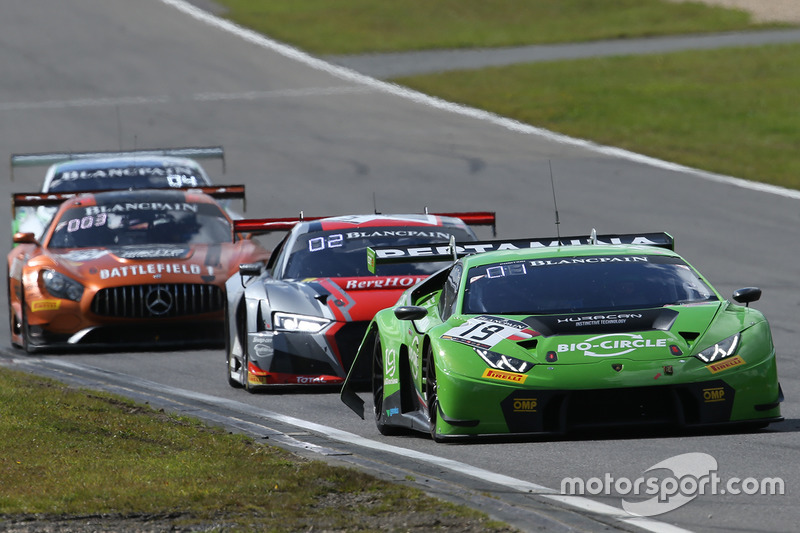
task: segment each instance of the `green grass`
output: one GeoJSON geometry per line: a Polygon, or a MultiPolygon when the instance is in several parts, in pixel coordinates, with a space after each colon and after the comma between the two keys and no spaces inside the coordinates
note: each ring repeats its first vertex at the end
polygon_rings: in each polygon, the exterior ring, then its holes
{"type": "Polygon", "coordinates": [[[228,9],[226,17],[245,26],[316,54],[345,54],[445,48],[491,47],[691,33],[738,30],[756,27],[745,12],[694,3],[672,3],[659,0],[409,0],[395,1],[349,0],[216,0],[228,9]]]}
{"type": "Polygon", "coordinates": [[[399,83],[448,100],[487,110],[547,129],[698,168],[757,181],[763,181],[791,188],[800,188],[800,82],[800,45],[777,45],[761,47],[677,53],[651,56],[633,56],[532,64],[395,79],[399,83]]]}
{"type": "Polygon", "coordinates": [[[491,531],[509,530],[477,512],[436,500],[409,486],[384,482],[353,469],[333,466],[321,461],[301,459],[278,448],[259,444],[250,438],[203,425],[194,419],[170,415],[111,395],[74,389],[56,382],[5,369],[0,371],[0,518],[41,514],[51,517],[101,514],[179,516],[182,523],[226,524],[238,531],[299,531],[324,529],[374,531],[393,528],[394,523],[413,523],[414,517],[432,517],[429,524],[422,523],[422,529],[438,529],[466,523],[479,524],[491,531]]]}

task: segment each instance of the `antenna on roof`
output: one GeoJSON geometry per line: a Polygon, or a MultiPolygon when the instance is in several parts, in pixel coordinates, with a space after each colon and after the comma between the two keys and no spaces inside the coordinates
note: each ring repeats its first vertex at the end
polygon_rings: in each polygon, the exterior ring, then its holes
{"type": "Polygon", "coordinates": [[[427,206],[425,206],[424,209],[424,214],[427,215],[429,214],[429,211],[427,206]]]}
{"type": "Polygon", "coordinates": [[[118,138],[119,150],[122,151],[122,131],[120,111],[119,105],[115,106],[116,111],[116,115],[118,132],[118,138]]]}
{"type": "Polygon", "coordinates": [[[458,255],[456,242],[455,237],[454,235],[450,235],[450,239],[448,245],[448,252],[453,255],[453,260],[455,263],[458,259],[458,255]]]}
{"type": "Polygon", "coordinates": [[[374,214],[378,215],[379,214],[380,214],[377,208],[376,195],[375,191],[374,193],[373,191],[373,204],[374,214]]]}
{"type": "Polygon", "coordinates": [[[559,245],[561,245],[560,233],[560,229],[559,227],[560,223],[558,210],[557,206],[556,197],[552,167],[552,163],[551,160],[548,160],[550,170],[551,184],[553,195],[555,214],[555,222],[557,233],[557,237],[559,245]]]}

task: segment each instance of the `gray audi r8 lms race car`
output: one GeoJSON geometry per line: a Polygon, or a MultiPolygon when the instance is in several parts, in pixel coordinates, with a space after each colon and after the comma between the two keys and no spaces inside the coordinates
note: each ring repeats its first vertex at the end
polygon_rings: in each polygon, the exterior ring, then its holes
{"type": "Polygon", "coordinates": [[[274,251],[268,264],[246,264],[227,282],[227,345],[226,364],[229,384],[251,391],[277,385],[338,384],[343,381],[370,320],[378,310],[392,305],[402,292],[442,266],[435,263],[408,263],[387,267],[377,275],[368,270],[366,251],[368,247],[395,244],[447,243],[452,237],[463,242],[477,239],[469,225],[495,225],[494,212],[392,215],[369,214],[319,218],[239,220],[233,224],[237,233],[260,233],[290,230],[274,251]]]}

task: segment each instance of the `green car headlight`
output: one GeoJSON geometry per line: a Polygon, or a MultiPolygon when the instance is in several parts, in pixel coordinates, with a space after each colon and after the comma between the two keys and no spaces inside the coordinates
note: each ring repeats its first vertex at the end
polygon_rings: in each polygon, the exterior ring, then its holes
{"type": "Polygon", "coordinates": [[[326,327],[332,321],[319,317],[280,312],[276,312],[273,316],[274,329],[278,331],[304,332],[309,333],[317,333],[326,327]]]}
{"type": "Polygon", "coordinates": [[[54,270],[42,270],[42,277],[46,290],[52,295],[58,298],[67,299],[74,301],[80,301],[82,297],[84,288],[80,283],[54,270]]]}
{"type": "Polygon", "coordinates": [[[721,360],[734,355],[739,345],[741,334],[737,333],[694,355],[705,363],[709,363],[721,360]]]}
{"type": "Polygon", "coordinates": [[[495,369],[519,373],[524,373],[534,366],[528,362],[509,356],[488,350],[474,348],[476,352],[490,367],[495,369]]]}

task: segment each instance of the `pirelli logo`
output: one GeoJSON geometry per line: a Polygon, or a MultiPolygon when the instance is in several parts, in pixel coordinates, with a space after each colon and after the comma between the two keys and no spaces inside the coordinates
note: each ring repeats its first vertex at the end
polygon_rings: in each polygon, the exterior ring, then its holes
{"type": "Polygon", "coordinates": [[[31,309],[33,312],[44,311],[57,310],[60,308],[61,300],[39,300],[31,302],[31,309]]]}
{"type": "Polygon", "coordinates": [[[738,355],[733,357],[722,360],[722,361],[710,364],[706,368],[713,374],[715,374],[731,368],[745,364],[745,361],[738,355]]]}
{"type": "Polygon", "coordinates": [[[725,400],[725,391],[723,387],[716,387],[714,388],[709,388],[703,389],[703,398],[705,403],[724,402],[725,400]]]}
{"type": "Polygon", "coordinates": [[[248,376],[247,377],[248,383],[255,385],[264,385],[268,384],[268,376],[259,376],[248,372],[248,376]]]}
{"type": "Polygon", "coordinates": [[[523,374],[509,372],[491,369],[487,368],[483,373],[482,376],[486,378],[501,380],[516,383],[523,384],[526,380],[527,376],[523,374]]]}

